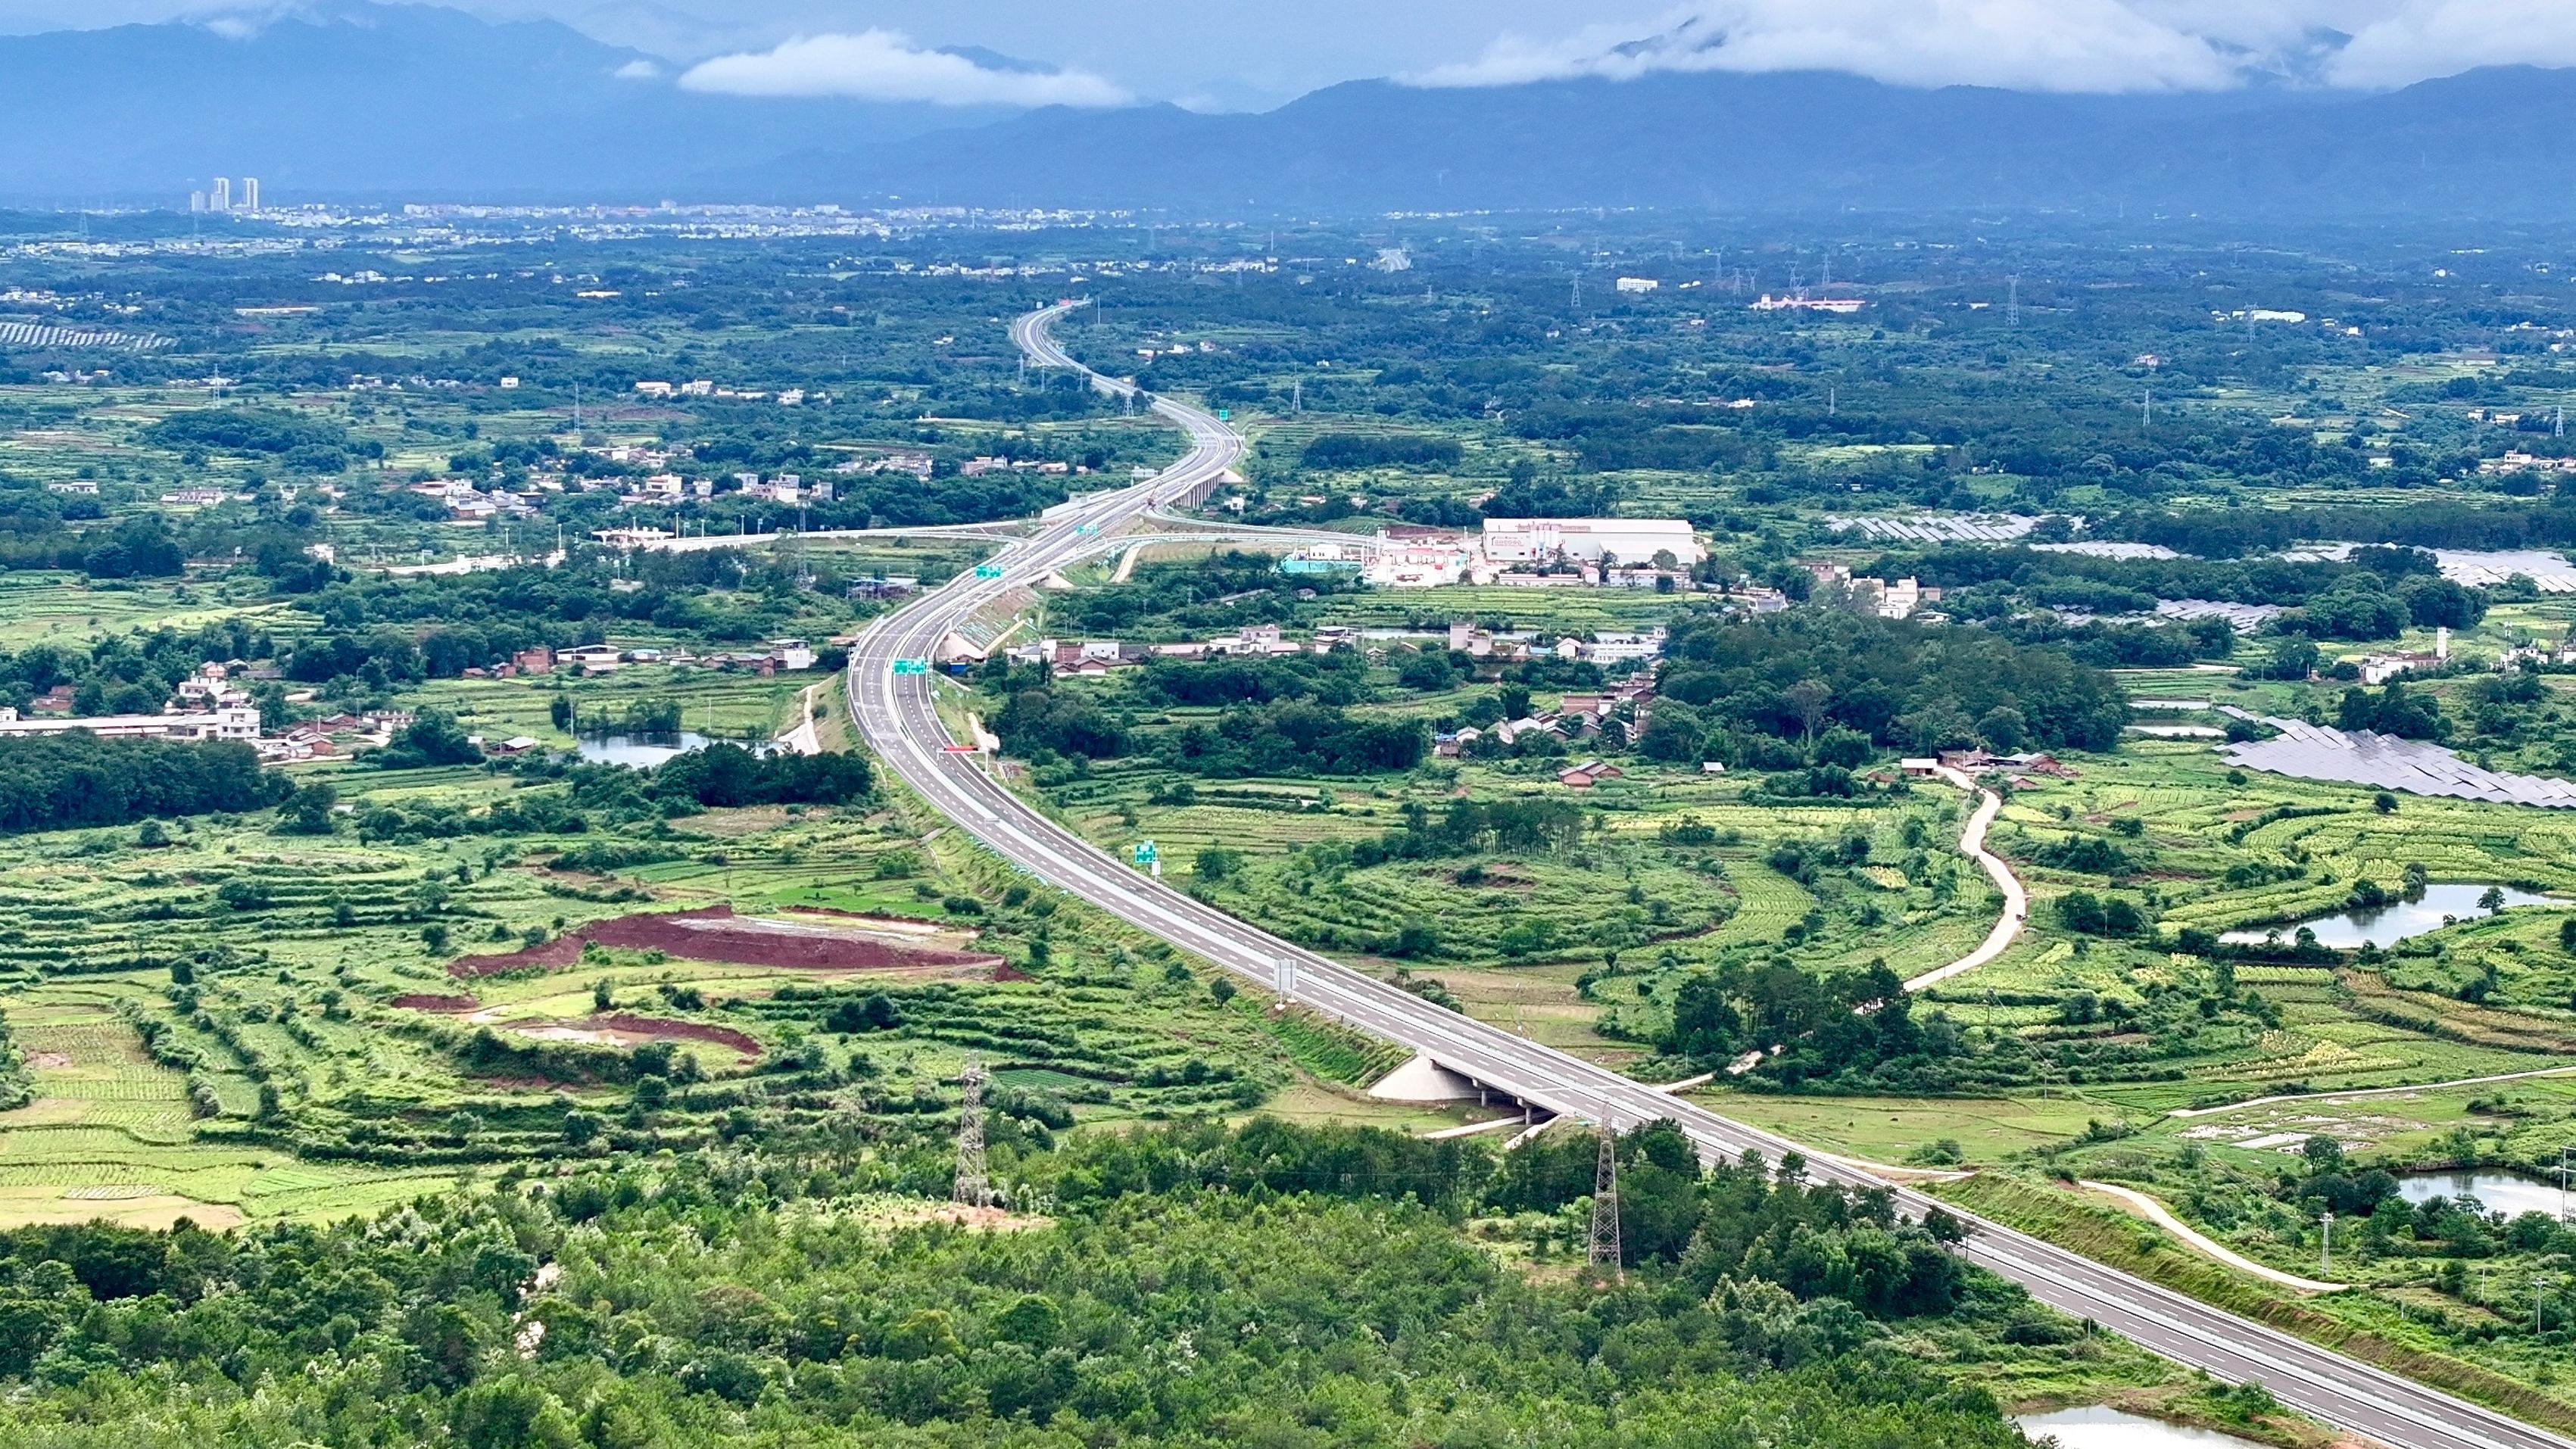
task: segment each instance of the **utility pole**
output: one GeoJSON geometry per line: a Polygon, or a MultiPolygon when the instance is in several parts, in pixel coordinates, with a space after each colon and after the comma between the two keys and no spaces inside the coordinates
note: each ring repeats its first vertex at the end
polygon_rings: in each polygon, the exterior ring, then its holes
{"type": "Polygon", "coordinates": [[[2152,425],[2152,391],[2151,387],[2142,391],[2142,432],[2150,430],[2152,425]]]}
{"type": "Polygon", "coordinates": [[[2331,1231],[2335,1215],[2328,1209],[2321,1216],[2322,1239],[2321,1244],[2321,1272],[2331,1273],[2331,1231]]]}
{"type": "Polygon", "coordinates": [[[1616,1133],[1605,1110],[1597,1129],[1598,1152],[1590,1234],[1589,1265],[1596,1274],[1606,1271],[1613,1281],[1624,1283],[1623,1256],[1620,1234],[1616,1177],[1616,1133]]]}
{"type": "Polygon", "coordinates": [[[976,1207],[991,1206],[992,1193],[987,1174],[982,1099],[986,1077],[980,1058],[968,1058],[961,1076],[963,1095],[957,1150],[957,1167],[952,1197],[955,1202],[976,1207]]]}
{"type": "Polygon", "coordinates": [[[2544,1332],[2543,1315],[2544,1293],[2546,1278],[2541,1275],[2534,1275],[2532,1281],[2535,1297],[2535,1336],[2544,1332]]]}

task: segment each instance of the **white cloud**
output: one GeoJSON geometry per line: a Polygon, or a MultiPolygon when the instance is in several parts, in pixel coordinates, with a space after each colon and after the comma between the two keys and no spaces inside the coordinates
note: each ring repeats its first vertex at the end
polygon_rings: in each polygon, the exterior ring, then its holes
{"type": "Polygon", "coordinates": [[[637,58],[618,68],[612,73],[615,78],[629,80],[647,81],[659,78],[663,72],[659,65],[649,59],[637,58]]]}
{"type": "Polygon", "coordinates": [[[2431,0],[2390,7],[2391,13],[2351,30],[2352,37],[2328,66],[2328,78],[2338,85],[2374,88],[2403,85],[2480,66],[2525,64],[2557,67],[2576,64],[2576,8],[2561,0],[2431,0]]]}
{"type": "Polygon", "coordinates": [[[2576,65],[2576,5],[2566,0],[1694,0],[1646,27],[1592,26],[1551,41],[1506,34],[1474,59],[1405,77],[1418,86],[1476,86],[1584,76],[1621,79],[1662,71],[1835,70],[1905,85],[1969,84],[2057,92],[2138,92],[2224,89],[2264,72],[2361,88],[2389,87],[2490,64],[2576,65]]]}
{"type": "Polygon", "coordinates": [[[846,97],[957,106],[974,105],[1109,107],[1127,104],[1134,98],[1116,84],[1089,72],[1000,69],[981,65],[966,57],[917,47],[899,32],[872,29],[855,34],[823,34],[793,38],[765,52],[721,56],[699,63],[680,76],[681,87],[696,91],[767,97],[846,97]]]}

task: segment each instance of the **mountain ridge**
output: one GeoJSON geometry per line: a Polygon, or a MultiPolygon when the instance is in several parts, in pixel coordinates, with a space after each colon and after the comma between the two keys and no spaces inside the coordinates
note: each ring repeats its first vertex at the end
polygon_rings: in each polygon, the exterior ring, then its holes
{"type": "MultiPolygon", "coordinates": [[[[1324,87],[1266,112],[1206,114],[1158,103],[1104,110],[959,108],[835,99],[750,98],[683,90],[658,59],[544,19],[492,23],[440,6],[339,1],[235,31],[197,20],[0,38],[0,86],[19,104],[0,146],[0,204],[129,197],[175,206],[211,175],[259,175],[268,200],[757,201],[1145,208],[1208,214],[1645,207],[1766,213],[2034,208],[2365,220],[2392,215],[2559,222],[2576,220],[2576,198],[2548,184],[2558,135],[2576,112],[2576,71],[2494,67],[2383,93],[2335,92],[2278,80],[2220,93],[2094,95],[1902,87],[1836,72],[1673,72],[1450,89],[1365,79],[1324,87]]],[[[949,48],[981,65],[1041,68],[976,46],[949,48]]]]}

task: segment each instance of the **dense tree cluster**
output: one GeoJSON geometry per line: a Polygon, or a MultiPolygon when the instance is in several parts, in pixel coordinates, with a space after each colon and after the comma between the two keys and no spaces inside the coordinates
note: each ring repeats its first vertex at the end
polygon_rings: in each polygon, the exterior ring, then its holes
{"type": "Polygon", "coordinates": [[[1745,1052],[1763,1051],[1754,1079],[1786,1089],[1868,1081],[1874,1074],[1903,1076],[1929,1059],[1954,1056],[1962,1049],[1959,1032],[1942,1014],[1918,1023],[1900,980],[1882,964],[1828,975],[1818,975],[1782,956],[1693,974],[1678,988],[1661,1049],[1711,1065],[1723,1065],[1745,1052]]]}
{"type": "Polygon", "coordinates": [[[1751,1160],[1704,1172],[1677,1131],[1653,1126],[1622,1139],[1622,1226],[1636,1274],[1608,1294],[1524,1277],[1458,1234],[1450,1215],[1480,1205],[1562,1220],[1591,1191],[1592,1143],[1575,1133],[1518,1155],[1498,1178],[1488,1150],[1370,1130],[1258,1123],[1090,1135],[1057,1157],[1028,1163],[1059,1204],[1055,1223],[1017,1233],[898,1227],[781,1201],[835,1185],[831,1174],[728,1157],[559,1179],[534,1192],[430,1199],[365,1220],[256,1227],[234,1236],[96,1226],[16,1229],[0,1238],[0,1374],[19,1385],[0,1444],[168,1446],[442,1441],[473,1449],[743,1443],[1074,1446],[1099,1443],[1401,1446],[1527,1438],[1575,1446],[1701,1444],[1795,1434],[1818,1449],[1926,1443],[2004,1449],[2020,1440],[1984,1389],[1940,1378],[1891,1341],[1903,1320],[1947,1317],[1995,1334],[2036,1315],[2026,1298],[1942,1250],[1952,1225],[1899,1222],[1887,1193],[1851,1194],[1751,1160]]]}
{"type": "Polygon", "coordinates": [[[843,804],[866,796],[872,786],[870,770],[865,758],[853,753],[796,754],[792,753],[756,754],[738,745],[719,743],[673,757],[653,770],[649,792],[659,797],[684,799],[698,806],[721,808],[777,804],[843,804]]]}
{"type": "MultiPolygon", "coordinates": [[[[1372,774],[1410,770],[1427,756],[1430,741],[1420,720],[1377,716],[1303,698],[1273,698],[1268,703],[1230,705],[1213,724],[1191,723],[1164,730],[1132,730],[1078,690],[1042,684],[1013,691],[992,721],[995,732],[1013,753],[1042,760],[1062,756],[1093,760],[1146,752],[1167,766],[1193,774],[1220,777],[1372,774]]],[[[1199,692],[1197,669],[1213,669],[1204,687],[1211,695],[1239,688],[1261,693],[1271,678],[1295,678],[1224,666],[1179,666],[1156,684],[1199,692]]]]}
{"type": "Polygon", "coordinates": [[[0,739],[0,833],[128,824],[138,820],[262,809],[282,798],[288,788],[282,778],[262,773],[255,750],[238,742],[178,742],[155,739],[95,736],[83,730],[63,733],[0,739]]]}
{"type": "Polygon", "coordinates": [[[1997,748],[2112,748],[2127,718],[2126,704],[2112,678],[2054,646],[2022,646],[1984,630],[1941,628],[1839,612],[1796,611],[1749,620],[1709,615],[1683,621],[1672,631],[1660,677],[1660,696],[1695,710],[1695,716],[1670,715],[1660,701],[1641,748],[1658,757],[1694,757],[1689,731],[1700,728],[1699,749],[1725,761],[1774,767],[1774,750],[1761,741],[1812,741],[1830,726],[1840,726],[1882,745],[1927,751],[1983,740],[1997,748]],[[1655,740],[1666,729],[1679,738],[1655,740]]]}

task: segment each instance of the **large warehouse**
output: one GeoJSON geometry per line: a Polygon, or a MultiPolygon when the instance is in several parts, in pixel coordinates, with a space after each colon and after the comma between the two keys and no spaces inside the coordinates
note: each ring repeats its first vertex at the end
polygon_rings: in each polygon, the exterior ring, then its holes
{"type": "Polygon", "coordinates": [[[1669,553],[1677,566],[1697,565],[1705,556],[1689,523],[1683,519],[1534,519],[1488,519],[1483,522],[1482,546],[1485,557],[1496,562],[1532,562],[1561,558],[1569,561],[1592,562],[1608,557],[1617,564],[1640,566],[1652,563],[1658,553],[1669,553]]]}

